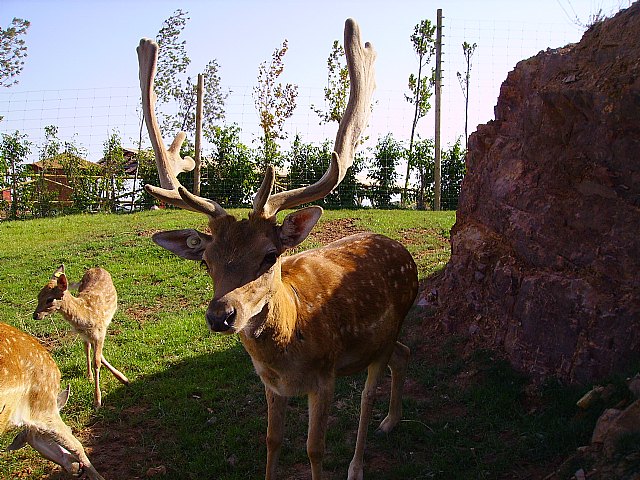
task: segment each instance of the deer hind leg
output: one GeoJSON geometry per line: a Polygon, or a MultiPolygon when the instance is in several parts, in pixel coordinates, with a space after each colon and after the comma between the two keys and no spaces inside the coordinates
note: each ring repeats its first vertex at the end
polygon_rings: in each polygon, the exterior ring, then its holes
{"type": "Polygon", "coordinates": [[[91,352],[91,344],[88,340],[84,340],[84,349],[86,361],[86,376],[90,382],[93,382],[94,380],[92,365],[91,352]]]}
{"type": "Polygon", "coordinates": [[[269,387],[265,386],[265,392],[268,408],[268,424],[266,441],[267,445],[267,451],[266,480],[274,480],[276,477],[276,469],[284,435],[285,418],[287,402],[287,398],[279,395],[272,391],[269,387]]]}
{"type": "Polygon", "coordinates": [[[363,476],[363,457],[368,429],[368,425],[376,395],[376,389],[380,379],[384,373],[387,362],[387,357],[383,357],[383,360],[377,360],[368,366],[367,379],[361,397],[361,404],[360,417],[354,456],[350,464],[348,474],[348,480],[362,480],[363,476]]]}
{"type": "Polygon", "coordinates": [[[119,381],[125,385],[129,385],[130,383],[127,377],[121,372],[114,367],[105,359],[104,355],[102,355],[101,359],[102,365],[110,371],[119,381]]]}
{"type": "Polygon", "coordinates": [[[329,413],[333,398],[335,386],[335,379],[332,377],[323,382],[319,379],[319,386],[318,390],[309,393],[308,397],[309,411],[309,424],[307,442],[307,453],[310,461],[311,467],[312,480],[321,480],[322,476],[322,464],[325,448],[325,442],[329,413]]]}
{"type": "Polygon", "coordinates": [[[388,415],[381,423],[378,429],[379,432],[388,433],[399,423],[402,417],[402,398],[403,388],[407,370],[408,362],[410,355],[410,348],[397,341],[395,347],[388,364],[391,371],[391,386],[389,410],[388,415]]]}

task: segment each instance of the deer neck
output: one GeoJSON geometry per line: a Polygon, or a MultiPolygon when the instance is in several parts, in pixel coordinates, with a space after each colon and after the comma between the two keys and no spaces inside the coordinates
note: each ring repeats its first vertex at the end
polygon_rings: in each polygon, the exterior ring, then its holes
{"type": "Polygon", "coordinates": [[[254,318],[251,326],[248,332],[244,332],[245,337],[263,343],[272,343],[279,349],[285,349],[295,338],[298,321],[298,311],[299,303],[297,291],[293,285],[285,282],[279,282],[278,286],[269,302],[265,306],[261,312],[254,318]]]}
{"type": "Polygon", "coordinates": [[[82,298],[74,297],[69,291],[65,291],[61,301],[59,311],[65,319],[74,325],[79,325],[83,323],[87,323],[87,320],[90,316],[86,305],[82,298]]]}

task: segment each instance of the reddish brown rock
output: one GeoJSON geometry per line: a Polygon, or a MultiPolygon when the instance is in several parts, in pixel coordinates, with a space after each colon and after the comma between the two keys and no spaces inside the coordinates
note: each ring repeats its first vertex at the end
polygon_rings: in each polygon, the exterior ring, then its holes
{"type": "Polygon", "coordinates": [[[469,140],[468,173],[463,183],[456,223],[452,231],[452,255],[438,289],[440,326],[448,332],[464,333],[480,345],[504,351],[515,367],[539,378],[554,374],[568,381],[588,381],[625,368],[640,352],[640,2],[586,31],[580,43],[554,50],[548,50],[518,64],[503,83],[495,112],[496,120],[480,126],[469,140]]]}

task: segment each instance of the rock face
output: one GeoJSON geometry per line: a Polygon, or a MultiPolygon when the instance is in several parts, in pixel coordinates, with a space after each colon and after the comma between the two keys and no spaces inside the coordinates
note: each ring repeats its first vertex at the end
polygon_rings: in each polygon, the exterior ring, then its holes
{"type": "Polygon", "coordinates": [[[552,375],[574,382],[590,381],[623,368],[640,355],[640,2],[588,30],[578,44],[543,52],[518,64],[502,85],[493,120],[470,135],[466,177],[463,183],[456,223],[451,234],[452,254],[438,289],[440,326],[447,332],[467,334],[476,344],[504,351],[514,366],[539,378],[552,375]]]}

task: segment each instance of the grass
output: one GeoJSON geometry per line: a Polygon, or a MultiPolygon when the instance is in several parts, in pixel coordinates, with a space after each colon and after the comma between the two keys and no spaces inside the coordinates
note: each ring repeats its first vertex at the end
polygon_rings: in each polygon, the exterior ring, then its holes
{"type": "MultiPolygon", "coordinates": [[[[155,246],[148,237],[156,230],[206,226],[202,215],[172,210],[120,215],[73,216],[61,218],[1,223],[0,320],[31,332],[49,348],[61,369],[64,384],[71,383],[72,396],[62,415],[88,448],[90,458],[107,480],[145,478],[150,468],[172,479],[242,479],[263,477],[265,458],[266,407],[262,385],[237,337],[211,334],[202,318],[211,296],[211,282],[197,262],[184,261],[155,246]],[[119,307],[105,345],[105,357],[132,380],[130,387],[123,387],[105,370],[102,381],[104,409],[92,411],[92,388],[84,377],[82,345],[59,315],[38,321],[31,319],[37,293],[59,264],[64,262],[70,281],[78,281],[86,268],[99,265],[110,271],[119,293],[119,307]]],[[[527,381],[491,351],[465,352],[463,339],[424,336],[422,325],[433,318],[430,312],[415,308],[408,317],[401,338],[413,351],[404,403],[404,420],[392,434],[380,436],[370,434],[365,455],[365,477],[371,479],[542,478],[555,469],[562,456],[587,442],[595,419],[594,414],[575,415],[575,402],[583,392],[552,383],[530,395],[527,381]]],[[[322,243],[329,234],[347,226],[354,230],[373,230],[403,241],[417,260],[422,281],[442,269],[449,257],[448,233],[455,219],[455,212],[342,210],[326,212],[303,249],[322,243]]],[[[325,469],[327,479],[344,478],[353,452],[364,374],[339,380],[327,438],[325,469]]],[[[279,479],[309,478],[305,448],[307,419],[305,399],[291,399],[279,479]]],[[[0,454],[0,478],[41,479],[66,479],[53,464],[40,458],[31,448],[0,454]]],[[[374,413],[376,423],[385,416],[387,395],[381,395],[374,413]]],[[[0,449],[9,445],[13,432],[0,436],[0,449]]]]}

